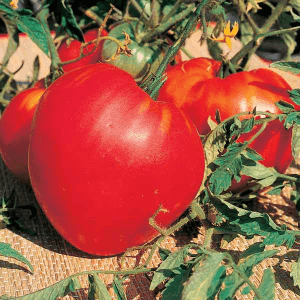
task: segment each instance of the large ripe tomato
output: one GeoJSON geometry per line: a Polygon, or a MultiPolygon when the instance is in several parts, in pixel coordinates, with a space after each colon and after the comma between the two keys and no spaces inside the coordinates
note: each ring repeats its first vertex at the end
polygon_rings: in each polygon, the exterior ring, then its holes
{"type": "MultiPolygon", "coordinates": [[[[126,71],[132,75],[138,83],[140,82],[152,73],[156,71],[163,58],[165,51],[162,47],[147,45],[142,45],[137,42],[137,36],[140,35],[143,29],[142,25],[135,22],[129,23],[125,22],[115,26],[109,33],[109,37],[110,36],[119,40],[120,41],[125,41],[124,31],[128,34],[132,42],[127,46],[132,52],[132,56],[120,55],[115,59],[108,61],[108,63],[116,66],[126,71]]],[[[102,55],[103,55],[103,60],[108,60],[113,57],[116,52],[117,48],[117,44],[114,42],[107,39],[104,43],[102,55]]],[[[181,56],[177,54],[176,61],[181,60],[181,56]]],[[[170,39],[166,41],[170,44],[170,39]]]]}
{"type": "Polygon", "coordinates": [[[139,87],[128,73],[112,65],[100,63],[83,67],[67,73],[52,83],[41,98],[33,120],[32,131],[29,153],[29,169],[32,186],[39,203],[51,223],[64,238],[76,247],[88,253],[107,256],[124,252],[128,248],[143,244],[159,233],[148,225],[149,219],[161,206],[169,211],[157,215],[156,222],[161,226],[168,226],[178,218],[186,209],[195,196],[201,184],[204,170],[204,154],[200,138],[193,124],[187,116],[173,105],[154,101],[139,87]]]}
{"type": "MultiPolygon", "coordinates": [[[[103,41],[100,41],[97,50],[93,51],[95,44],[91,44],[83,49],[83,54],[87,55],[79,60],[79,61],[64,65],[63,68],[64,71],[67,72],[74,69],[88,64],[92,64],[101,61],[102,53],[103,41]],[[87,53],[92,53],[88,55],[87,53]]],[[[58,48],[58,53],[61,60],[63,62],[69,61],[80,57],[81,49],[81,44],[78,40],[68,38],[63,41],[58,48]]],[[[98,35],[98,28],[87,31],[84,35],[85,42],[89,42],[96,39],[98,35]]],[[[107,32],[108,31],[104,30],[101,32],[101,36],[107,36],[107,32]]]]}
{"type": "Polygon", "coordinates": [[[41,88],[32,88],[21,92],[13,98],[5,110],[0,120],[0,151],[4,162],[10,171],[22,181],[28,183],[29,183],[28,165],[28,150],[29,144],[31,123],[36,106],[45,89],[41,88]]]}
{"type": "MultiPolygon", "coordinates": [[[[215,121],[215,111],[219,109],[221,116],[223,120],[235,114],[242,112],[251,111],[256,107],[257,111],[268,111],[274,113],[280,113],[274,102],[281,100],[291,103],[287,91],[291,89],[288,83],[276,73],[267,69],[260,69],[232,74],[223,79],[216,77],[220,67],[220,63],[206,58],[197,58],[177,65],[169,69],[167,73],[168,79],[160,91],[158,100],[163,99],[174,104],[189,116],[197,127],[200,134],[207,134],[210,130],[207,120],[209,116],[215,121]]],[[[280,172],[285,172],[292,160],[291,147],[291,130],[285,130],[279,120],[270,122],[265,131],[249,146],[258,151],[264,159],[262,162],[266,167],[274,167],[280,172]]],[[[234,182],[233,188],[237,190],[245,187],[249,178],[244,175],[239,183],[234,182]]],[[[243,142],[251,137],[258,128],[250,133],[242,135],[237,142],[243,142]]]]}

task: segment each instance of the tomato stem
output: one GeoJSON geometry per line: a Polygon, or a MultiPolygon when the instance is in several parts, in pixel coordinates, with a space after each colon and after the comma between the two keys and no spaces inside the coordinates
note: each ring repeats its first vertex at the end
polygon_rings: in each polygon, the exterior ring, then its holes
{"type": "Polygon", "coordinates": [[[272,13],[261,28],[260,29],[256,28],[256,33],[250,42],[247,44],[231,59],[231,63],[236,66],[240,60],[248,55],[247,57],[247,61],[245,65],[245,67],[246,67],[252,54],[254,54],[264,39],[265,37],[285,33],[285,31],[280,31],[280,30],[275,34],[271,34],[273,33],[269,31],[273,25],[277,20],[280,15],[284,12],[289,1],[290,0],[283,0],[278,2],[272,13]]]}
{"type": "MultiPolygon", "coordinates": [[[[167,22],[161,24],[148,33],[141,39],[141,43],[143,44],[148,42],[156,36],[165,32],[171,27],[180,21],[184,19],[194,10],[195,6],[193,5],[192,5],[187,8],[187,9],[180,13],[179,13],[170,20],[167,22]]],[[[203,0],[203,2],[212,1],[210,0],[203,0]]]]}
{"type": "Polygon", "coordinates": [[[242,278],[244,282],[248,284],[249,286],[254,292],[255,293],[258,300],[263,300],[265,299],[258,289],[256,287],[249,278],[238,266],[234,261],[229,253],[224,253],[225,256],[228,261],[229,264],[236,273],[242,278]]]}
{"type": "MultiPolygon", "coordinates": [[[[212,0],[202,0],[199,4],[197,8],[192,14],[184,29],[183,29],[179,38],[173,45],[169,47],[162,61],[155,74],[154,80],[146,85],[145,89],[152,99],[156,100],[158,92],[163,83],[162,81],[163,75],[169,62],[171,61],[183,45],[185,41],[189,35],[196,25],[198,19],[201,15],[202,9],[212,0]]],[[[186,12],[187,8],[186,10],[183,12],[186,12]]]]}
{"type": "Polygon", "coordinates": [[[46,36],[50,53],[51,62],[50,69],[54,74],[54,79],[60,76],[63,72],[61,68],[61,61],[51,35],[50,29],[49,29],[47,20],[49,15],[49,10],[48,8],[44,6],[37,14],[36,18],[38,19],[40,23],[46,34],[46,36]]]}

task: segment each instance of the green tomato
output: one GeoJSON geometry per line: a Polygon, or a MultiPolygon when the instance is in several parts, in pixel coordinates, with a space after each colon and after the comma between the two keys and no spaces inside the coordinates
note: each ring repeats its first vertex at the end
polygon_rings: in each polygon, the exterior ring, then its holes
{"type": "Polygon", "coordinates": [[[139,82],[146,78],[151,73],[156,71],[162,60],[163,56],[163,49],[157,46],[144,46],[140,44],[136,41],[136,36],[141,33],[142,26],[138,26],[135,22],[130,23],[122,23],[116,26],[109,32],[109,36],[117,39],[122,42],[125,40],[124,31],[128,34],[132,42],[127,46],[131,50],[132,56],[127,56],[123,54],[119,55],[116,59],[110,60],[115,54],[118,46],[115,42],[110,40],[106,40],[103,47],[102,58],[110,64],[114,65],[126,71],[134,77],[137,82],[139,82]]]}

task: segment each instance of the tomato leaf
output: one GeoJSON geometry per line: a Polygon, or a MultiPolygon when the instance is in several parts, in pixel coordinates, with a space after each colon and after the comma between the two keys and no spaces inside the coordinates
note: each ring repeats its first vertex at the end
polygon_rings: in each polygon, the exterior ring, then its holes
{"type": "Polygon", "coordinates": [[[75,286],[77,289],[79,282],[73,278],[69,277],[56,283],[50,286],[43,289],[24,296],[20,296],[16,298],[4,298],[0,297],[0,299],[4,299],[4,300],[8,299],[29,300],[45,299],[50,300],[56,300],[60,297],[64,297],[68,295],[71,292],[75,292],[75,286]]]}
{"type": "MultiPolygon", "coordinates": [[[[273,273],[271,268],[269,268],[265,270],[263,276],[260,286],[259,285],[258,290],[265,300],[274,300],[275,298],[275,278],[274,273],[273,273]]],[[[254,299],[254,300],[258,300],[258,299],[257,295],[254,299]]]]}
{"type": "Polygon", "coordinates": [[[248,158],[243,155],[242,156],[242,162],[243,166],[241,172],[243,174],[247,176],[249,176],[255,179],[258,179],[257,183],[258,183],[263,187],[267,187],[273,184],[277,179],[279,175],[279,173],[273,168],[268,168],[261,164],[256,161],[248,159],[248,158]]]}
{"type": "Polygon", "coordinates": [[[286,244],[287,248],[291,248],[294,245],[295,241],[296,235],[291,232],[287,231],[283,232],[277,231],[279,232],[273,232],[268,234],[264,240],[263,243],[265,245],[271,245],[280,246],[284,244],[286,244]]]}
{"type": "Polygon", "coordinates": [[[167,258],[172,252],[170,250],[162,248],[159,248],[159,254],[162,261],[163,259],[163,261],[167,259],[167,258]]]}
{"type": "Polygon", "coordinates": [[[18,16],[18,12],[15,10],[10,6],[8,1],[5,1],[5,4],[2,0],[0,3],[0,11],[4,12],[12,16],[18,16]]]}
{"type": "Polygon", "coordinates": [[[292,270],[290,274],[294,281],[294,285],[300,287],[300,258],[296,261],[298,262],[294,262],[291,267],[292,270]]]}
{"type": "Polygon", "coordinates": [[[185,247],[180,250],[170,254],[168,256],[160,265],[154,273],[154,275],[152,281],[150,285],[150,290],[153,290],[161,283],[166,279],[174,274],[174,270],[180,267],[185,262],[184,260],[187,255],[188,255],[188,251],[190,247],[185,247]]]}
{"type": "Polygon", "coordinates": [[[177,300],[181,300],[181,296],[184,288],[183,284],[186,282],[189,276],[191,270],[186,268],[185,266],[181,265],[181,267],[177,268],[176,271],[176,275],[173,277],[166,283],[165,288],[162,293],[162,300],[170,300],[168,299],[177,300]]]}
{"type": "Polygon", "coordinates": [[[288,92],[293,102],[297,104],[298,105],[300,105],[300,89],[294,89],[290,91],[288,91],[288,92]]]}
{"type": "Polygon", "coordinates": [[[75,16],[71,7],[68,0],[45,0],[44,6],[49,7],[50,13],[51,11],[54,15],[56,20],[66,31],[69,36],[84,43],[84,39],[83,34],[78,24],[77,23],[75,16]]]}
{"type": "Polygon", "coordinates": [[[294,233],[286,230],[286,227],[282,226],[281,227],[274,223],[274,222],[267,213],[254,212],[244,209],[238,207],[228,202],[223,200],[216,197],[211,197],[211,201],[213,204],[228,222],[225,226],[236,232],[245,236],[250,236],[258,235],[267,237],[266,243],[280,245],[292,239],[293,239],[294,233]],[[281,238],[284,234],[284,239],[281,238]]]}
{"type": "Polygon", "coordinates": [[[281,100],[275,103],[275,104],[281,111],[285,113],[289,113],[296,108],[291,104],[281,100]]]}
{"type": "Polygon", "coordinates": [[[269,191],[268,192],[269,195],[280,195],[282,191],[282,190],[285,186],[284,184],[280,184],[280,185],[274,187],[269,191]]]}
{"type": "Polygon", "coordinates": [[[291,127],[295,124],[296,124],[300,125],[300,112],[296,111],[293,111],[289,113],[286,117],[284,125],[286,129],[292,128],[291,127]]]}
{"type": "Polygon", "coordinates": [[[250,293],[251,289],[249,286],[246,286],[241,292],[242,295],[246,295],[250,293]]]}
{"type": "Polygon", "coordinates": [[[0,255],[5,257],[12,258],[24,263],[30,268],[31,272],[35,271],[34,270],[33,267],[29,261],[20,253],[16,250],[12,248],[10,244],[4,243],[0,243],[0,255]]]}
{"type": "Polygon", "coordinates": [[[89,300],[103,299],[104,300],[110,300],[112,299],[108,292],[105,284],[101,281],[97,275],[90,275],[92,274],[88,275],[89,286],[88,297],[89,300]]]}
{"type": "Polygon", "coordinates": [[[212,174],[209,179],[210,189],[214,194],[218,195],[229,188],[231,184],[233,177],[238,183],[240,180],[240,171],[242,170],[241,149],[244,145],[243,143],[235,143],[227,147],[227,152],[223,155],[215,159],[213,163],[219,166],[212,174]]]}
{"type": "Polygon", "coordinates": [[[48,55],[49,51],[47,39],[46,34],[44,30],[39,21],[32,16],[32,12],[28,10],[21,10],[20,9],[18,18],[16,23],[19,30],[27,34],[30,38],[44,53],[48,55]]]}
{"type": "Polygon", "coordinates": [[[251,131],[252,131],[252,130],[254,127],[255,120],[253,116],[252,118],[248,119],[242,121],[242,133],[247,133],[251,131]]]}
{"type": "MultiPolygon", "coordinates": [[[[251,276],[253,272],[253,268],[258,264],[264,260],[275,255],[279,251],[273,250],[264,251],[264,247],[259,243],[255,243],[248,248],[240,257],[238,264],[239,269],[244,272],[247,277],[251,276]]],[[[236,292],[241,286],[244,282],[237,272],[234,272],[225,278],[224,282],[224,286],[219,295],[219,299],[222,300],[232,299],[236,292]]]]}
{"type": "Polygon", "coordinates": [[[119,276],[115,276],[112,284],[113,286],[114,292],[116,293],[117,297],[118,300],[127,300],[127,298],[122,285],[122,280],[119,276]]]}
{"type": "Polygon", "coordinates": [[[296,162],[299,157],[300,149],[300,124],[295,124],[293,125],[292,134],[292,154],[296,162]]]}
{"type": "Polygon", "coordinates": [[[213,299],[213,298],[219,290],[224,278],[226,271],[226,267],[221,264],[224,259],[224,253],[210,253],[207,258],[196,265],[194,272],[186,283],[182,295],[182,300],[207,299],[213,299]]]}
{"type": "Polygon", "coordinates": [[[272,63],[271,62],[270,67],[278,68],[277,69],[289,72],[296,74],[300,74],[300,63],[298,62],[274,62],[276,63],[272,63]]]}

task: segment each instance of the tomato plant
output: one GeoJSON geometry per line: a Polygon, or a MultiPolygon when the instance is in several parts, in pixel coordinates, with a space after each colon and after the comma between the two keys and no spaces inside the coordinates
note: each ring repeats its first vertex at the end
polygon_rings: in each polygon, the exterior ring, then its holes
{"type": "MultiPolygon", "coordinates": [[[[131,41],[128,47],[131,51],[132,55],[130,56],[121,55],[114,59],[110,60],[115,54],[117,50],[117,45],[114,41],[108,40],[104,41],[102,56],[110,64],[114,65],[126,71],[132,75],[138,83],[139,82],[146,78],[149,74],[155,72],[162,60],[164,55],[165,49],[162,45],[141,44],[138,40],[143,31],[143,25],[135,22],[124,22],[116,25],[109,31],[109,36],[115,38],[120,41],[125,41],[124,31],[130,37],[131,41]]],[[[181,61],[180,53],[176,58],[176,62],[181,61]]],[[[170,40],[168,39],[166,44],[170,44],[170,40]]]]}
{"type": "MultiPolygon", "coordinates": [[[[75,62],[70,63],[63,66],[63,70],[66,72],[82,66],[88,64],[96,63],[101,61],[102,53],[103,41],[100,41],[98,47],[93,51],[95,44],[91,44],[83,48],[83,54],[86,56],[75,62]]],[[[80,57],[81,51],[81,43],[74,39],[68,38],[64,40],[61,43],[58,48],[58,53],[60,58],[62,62],[70,61],[80,57]]],[[[87,31],[84,35],[85,42],[89,42],[96,39],[98,36],[98,28],[87,31]]],[[[103,29],[100,36],[107,36],[107,31],[103,29]]]]}
{"type": "MultiPolygon", "coordinates": [[[[267,69],[260,69],[232,74],[223,79],[216,77],[220,67],[220,63],[210,59],[204,58],[197,58],[171,67],[167,73],[168,79],[161,89],[158,100],[163,99],[164,101],[173,103],[192,119],[198,130],[201,135],[205,135],[211,131],[207,121],[209,116],[215,121],[216,110],[218,109],[222,120],[241,112],[252,111],[256,107],[257,111],[268,111],[272,113],[279,113],[280,111],[274,103],[281,100],[291,103],[287,90],[291,89],[288,83],[276,73],[267,69]]],[[[291,146],[291,140],[292,130],[286,130],[278,120],[274,120],[269,123],[267,127],[261,135],[251,143],[250,147],[257,151],[264,159],[262,162],[266,167],[274,167],[280,172],[285,172],[292,161],[291,146]]],[[[237,190],[245,187],[249,178],[244,175],[239,183],[233,181],[233,186],[231,189],[237,190]]],[[[257,130],[259,126],[249,133],[240,136],[237,142],[243,142],[250,139],[257,130]]]]}
{"type": "Polygon", "coordinates": [[[112,255],[123,252],[128,248],[143,244],[159,233],[149,225],[149,219],[161,206],[169,212],[160,212],[155,219],[160,226],[166,226],[175,221],[186,209],[195,196],[201,184],[204,170],[204,155],[201,141],[195,128],[189,118],[173,105],[154,101],[143,90],[137,86],[132,76],[117,67],[104,63],[100,63],[82,67],[66,74],[58,79],[46,90],[39,103],[33,122],[29,154],[29,169],[31,181],[38,202],[53,225],[64,238],[76,247],[86,252],[99,255],[112,255]]]}
{"type": "Polygon", "coordinates": [[[0,151],[4,162],[10,171],[22,181],[29,183],[28,164],[28,151],[32,118],[37,104],[45,89],[41,88],[32,88],[21,92],[14,97],[6,108],[0,120],[0,151]]]}

